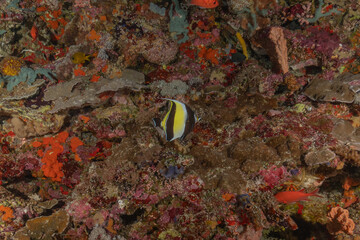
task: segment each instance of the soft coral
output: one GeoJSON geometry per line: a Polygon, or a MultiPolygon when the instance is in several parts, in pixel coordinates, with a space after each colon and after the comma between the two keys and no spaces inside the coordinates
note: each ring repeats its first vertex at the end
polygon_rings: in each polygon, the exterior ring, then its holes
{"type": "Polygon", "coordinates": [[[61,179],[64,175],[63,171],[62,173],[62,168],[63,164],[59,162],[58,162],[57,158],[59,154],[61,154],[64,150],[63,146],[61,145],[65,142],[69,135],[66,131],[59,133],[57,136],[53,137],[46,137],[42,139],[42,143],[39,141],[33,142],[33,146],[36,147],[41,147],[39,146],[44,145],[51,148],[47,149],[43,156],[41,160],[44,164],[41,168],[44,174],[44,176],[49,177],[54,181],[61,181],[61,179]]]}

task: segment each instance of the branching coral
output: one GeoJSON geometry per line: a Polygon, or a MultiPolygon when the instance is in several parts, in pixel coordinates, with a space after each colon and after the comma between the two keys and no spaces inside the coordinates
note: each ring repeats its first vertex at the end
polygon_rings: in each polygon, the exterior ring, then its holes
{"type": "Polygon", "coordinates": [[[188,34],[188,23],[186,19],[187,14],[186,10],[180,8],[178,0],[175,0],[173,4],[171,4],[169,14],[170,19],[169,30],[170,32],[175,34],[176,37],[180,35],[181,36],[182,34],[182,38],[178,40],[178,43],[183,43],[189,39],[188,34]]]}
{"type": "Polygon", "coordinates": [[[316,8],[315,16],[313,18],[309,19],[307,19],[307,22],[311,23],[315,23],[317,21],[322,17],[330,16],[332,13],[337,14],[341,13],[340,11],[336,9],[332,9],[324,13],[322,7],[323,9],[324,2],[323,0],[319,0],[319,5],[317,9],[316,8]]]}
{"type": "Polygon", "coordinates": [[[353,220],[349,218],[349,211],[340,207],[335,207],[331,209],[331,210],[328,214],[328,218],[329,222],[327,226],[328,231],[332,234],[337,234],[344,233],[351,234],[352,236],[355,225],[355,224],[353,220]]]}

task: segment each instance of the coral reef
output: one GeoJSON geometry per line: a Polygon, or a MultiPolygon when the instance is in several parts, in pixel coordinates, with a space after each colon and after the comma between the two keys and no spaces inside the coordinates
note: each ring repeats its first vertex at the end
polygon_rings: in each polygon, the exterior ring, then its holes
{"type": "Polygon", "coordinates": [[[217,1],[210,8],[198,2],[181,1],[87,0],[0,0],[0,178],[0,239],[134,239],[225,239],[358,239],[360,235],[360,134],[360,59],[359,3],[355,0],[343,1],[325,0],[311,1],[239,0],[217,1]],[[185,133],[186,137],[168,141],[154,124],[154,117],[164,116],[162,127],[169,136],[185,133]],[[186,104],[172,105],[171,112],[163,99],[172,99],[186,104]]]}

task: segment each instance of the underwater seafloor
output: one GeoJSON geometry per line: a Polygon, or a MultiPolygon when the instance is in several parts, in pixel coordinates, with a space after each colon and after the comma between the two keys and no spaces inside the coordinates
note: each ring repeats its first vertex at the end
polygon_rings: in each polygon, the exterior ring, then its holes
{"type": "Polygon", "coordinates": [[[0,0],[0,121],[0,239],[30,240],[67,239],[83,240],[190,239],[258,240],[295,239],[303,240],[360,239],[360,3],[356,0],[226,0],[222,1],[194,0],[190,2],[174,0],[133,1],[127,0],[0,0]],[[154,126],[153,118],[159,118],[163,125],[154,126]]]}

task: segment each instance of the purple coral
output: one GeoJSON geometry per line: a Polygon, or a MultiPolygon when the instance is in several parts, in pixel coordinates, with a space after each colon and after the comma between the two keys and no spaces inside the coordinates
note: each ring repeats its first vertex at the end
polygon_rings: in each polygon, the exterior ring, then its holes
{"type": "Polygon", "coordinates": [[[259,87],[259,91],[269,97],[274,95],[278,86],[283,82],[283,75],[281,74],[270,74],[272,75],[268,75],[261,83],[259,87]]]}
{"type": "Polygon", "coordinates": [[[175,178],[179,175],[184,173],[184,168],[182,167],[179,168],[178,166],[169,166],[168,168],[164,170],[160,170],[160,172],[164,175],[166,179],[170,179],[175,178]]]}

